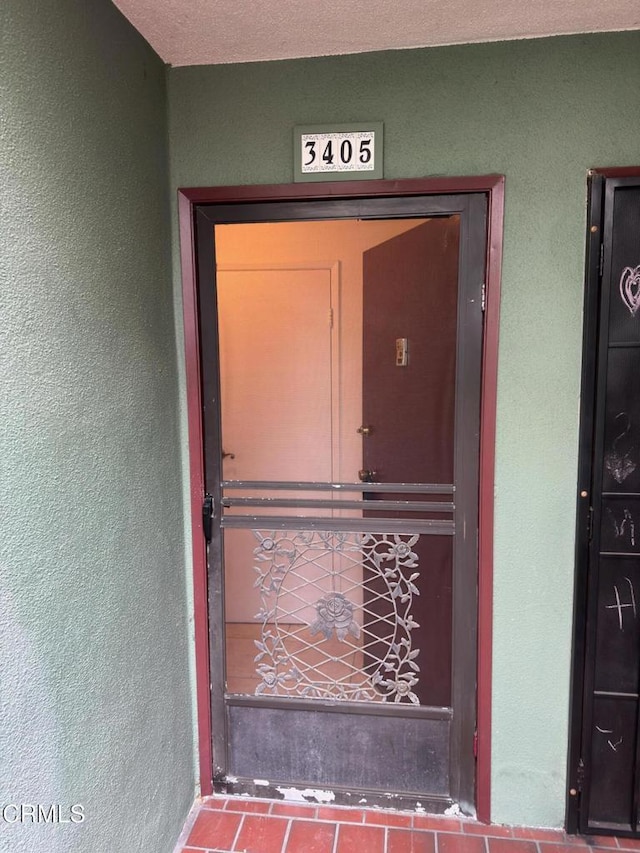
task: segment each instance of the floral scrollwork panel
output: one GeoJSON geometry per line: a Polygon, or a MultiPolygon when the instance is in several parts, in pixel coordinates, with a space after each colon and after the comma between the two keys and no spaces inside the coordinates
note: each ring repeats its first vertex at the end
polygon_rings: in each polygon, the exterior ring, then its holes
{"type": "Polygon", "coordinates": [[[256,617],[262,625],[255,658],[259,679],[256,694],[339,700],[420,704],[414,689],[419,681],[418,649],[413,642],[413,631],[419,627],[410,610],[419,590],[418,556],[413,548],[420,537],[416,534],[372,534],[319,531],[254,531],[258,544],[254,550],[256,578],[262,605],[256,617]]]}

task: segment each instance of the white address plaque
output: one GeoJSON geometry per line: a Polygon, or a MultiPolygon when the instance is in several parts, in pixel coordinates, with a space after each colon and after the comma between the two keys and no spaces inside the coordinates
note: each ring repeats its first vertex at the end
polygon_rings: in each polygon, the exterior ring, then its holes
{"type": "Polygon", "coordinates": [[[299,126],[294,129],[294,181],[312,181],[374,179],[383,177],[383,122],[372,122],[343,125],[321,126],[299,126]]]}

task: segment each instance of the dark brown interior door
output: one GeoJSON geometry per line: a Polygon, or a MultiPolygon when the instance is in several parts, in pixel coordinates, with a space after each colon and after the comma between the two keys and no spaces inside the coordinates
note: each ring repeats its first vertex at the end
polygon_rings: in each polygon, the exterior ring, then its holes
{"type": "MultiPolygon", "coordinates": [[[[452,485],[454,476],[454,452],[459,236],[459,216],[431,220],[364,253],[363,270],[363,476],[381,483],[414,483],[452,485]]],[[[453,538],[445,536],[422,536],[413,546],[421,572],[415,581],[420,593],[413,606],[418,630],[420,680],[414,689],[422,705],[451,706],[451,634],[453,538]]],[[[376,493],[374,485],[366,497],[371,501],[407,496],[376,493]]],[[[395,517],[439,517],[432,512],[395,513],[395,517]]],[[[442,494],[430,495],[430,501],[450,502],[452,497],[444,488],[442,494]]],[[[370,509],[364,515],[374,518],[377,513],[370,509]]],[[[368,608],[377,607],[373,597],[368,608]]]]}

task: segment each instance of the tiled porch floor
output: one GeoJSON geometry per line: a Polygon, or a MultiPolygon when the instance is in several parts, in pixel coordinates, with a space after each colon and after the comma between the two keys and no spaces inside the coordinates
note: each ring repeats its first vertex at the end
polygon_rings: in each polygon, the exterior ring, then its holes
{"type": "Polygon", "coordinates": [[[468,820],[403,812],[307,805],[253,799],[216,796],[204,799],[191,816],[183,846],[176,849],[185,853],[215,853],[233,851],[248,853],[573,853],[590,850],[640,850],[640,841],[605,837],[570,837],[560,831],[519,827],[487,826],[468,820]]]}

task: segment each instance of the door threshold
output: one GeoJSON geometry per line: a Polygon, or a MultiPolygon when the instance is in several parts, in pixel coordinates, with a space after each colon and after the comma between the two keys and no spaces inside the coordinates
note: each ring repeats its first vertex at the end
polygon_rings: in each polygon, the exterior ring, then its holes
{"type": "Polygon", "coordinates": [[[464,812],[452,798],[442,796],[387,792],[363,789],[352,791],[337,786],[327,787],[315,787],[269,780],[242,778],[229,775],[218,780],[214,780],[213,786],[215,795],[240,796],[258,799],[279,801],[289,804],[312,805],[325,805],[358,808],[380,808],[397,811],[407,811],[423,814],[470,817],[475,818],[475,814],[464,812]]]}

